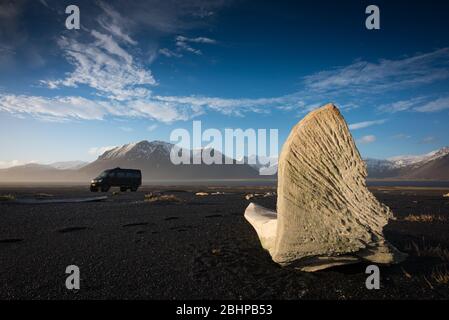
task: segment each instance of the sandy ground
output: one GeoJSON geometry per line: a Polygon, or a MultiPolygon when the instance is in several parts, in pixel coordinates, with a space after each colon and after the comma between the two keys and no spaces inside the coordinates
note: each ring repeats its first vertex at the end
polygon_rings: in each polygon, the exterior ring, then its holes
{"type": "MultiPolygon", "coordinates": [[[[0,299],[269,299],[449,299],[449,198],[443,198],[449,189],[375,187],[371,189],[379,199],[392,208],[397,218],[385,230],[386,237],[401,250],[410,254],[408,259],[399,265],[381,267],[381,290],[367,290],[365,284],[367,264],[359,264],[322,271],[310,274],[279,267],[261,247],[255,232],[242,215],[249,202],[244,197],[247,193],[273,191],[273,187],[224,188],[225,194],[202,197],[194,196],[197,191],[212,192],[207,187],[144,187],[136,193],[109,194],[106,202],[69,204],[21,204],[4,201],[0,202],[0,299]],[[81,271],[81,290],[71,292],[65,288],[66,267],[73,264],[79,266],[81,271]],[[180,203],[158,204],[144,202],[144,195],[152,191],[161,191],[166,194],[173,194],[184,201],[180,203]]],[[[93,195],[84,187],[14,187],[0,186],[0,195],[13,194],[18,199],[33,199],[37,193],[45,193],[45,199],[88,197],[93,195]]],[[[272,196],[253,200],[264,206],[275,208],[276,198],[272,196]]]]}

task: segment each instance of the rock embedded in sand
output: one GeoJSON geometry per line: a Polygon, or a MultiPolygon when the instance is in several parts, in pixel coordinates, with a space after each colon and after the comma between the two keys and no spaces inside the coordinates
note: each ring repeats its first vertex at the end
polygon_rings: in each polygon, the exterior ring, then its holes
{"type": "Polygon", "coordinates": [[[360,156],[346,123],[339,111],[334,105],[329,104],[310,113],[294,127],[284,145],[279,159],[277,213],[251,203],[246,210],[245,217],[256,230],[263,246],[271,255],[273,260],[283,266],[290,265],[305,271],[314,271],[334,266],[357,262],[363,259],[376,263],[394,263],[403,259],[403,255],[388,243],[384,238],[382,230],[392,216],[390,209],[378,201],[366,187],[365,179],[367,175],[366,167],[360,156]]]}

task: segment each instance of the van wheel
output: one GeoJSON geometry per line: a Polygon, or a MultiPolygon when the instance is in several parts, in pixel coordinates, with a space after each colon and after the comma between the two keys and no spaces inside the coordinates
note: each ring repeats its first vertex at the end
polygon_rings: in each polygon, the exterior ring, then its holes
{"type": "Polygon", "coordinates": [[[120,191],[122,192],[126,192],[127,190],[127,188],[125,187],[120,187],[120,191]]]}

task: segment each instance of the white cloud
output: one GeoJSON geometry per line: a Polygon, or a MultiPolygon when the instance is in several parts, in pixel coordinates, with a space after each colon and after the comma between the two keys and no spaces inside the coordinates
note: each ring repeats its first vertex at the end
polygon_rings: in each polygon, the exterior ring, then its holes
{"type": "MultiPolygon", "coordinates": [[[[332,86],[337,90],[351,90],[358,86],[375,89],[388,84],[417,82],[422,83],[432,80],[441,79],[448,69],[435,70],[434,66],[446,61],[449,54],[449,48],[400,60],[382,60],[376,64],[359,62],[346,67],[320,72],[305,78],[305,89],[283,96],[251,99],[245,98],[227,98],[200,96],[169,96],[153,95],[149,88],[157,84],[151,72],[138,63],[134,57],[115,41],[112,36],[93,30],[90,34],[92,42],[81,42],[63,37],[58,42],[68,60],[75,68],[62,79],[43,82],[51,88],[68,87],[89,86],[98,98],[66,97],[47,97],[0,94],[0,109],[18,115],[30,114],[44,120],[59,121],[74,119],[101,120],[109,116],[137,118],[145,118],[167,123],[188,120],[210,111],[218,112],[227,115],[242,116],[246,113],[270,113],[273,109],[294,112],[299,116],[328,102],[332,95],[326,92],[325,99],[316,100],[317,90],[331,90],[332,86]],[[359,73],[355,72],[361,65],[365,65],[359,73]],[[415,66],[415,79],[411,79],[413,72],[415,66]]],[[[431,101],[423,96],[379,107],[380,111],[391,112],[410,110],[424,112],[434,112],[448,108],[448,98],[443,98],[431,101]]],[[[215,40],[203,37],[189,38],[178,36],[176,41],[186,43],[215,43],[215,40]]],[[[355,130],[385,123],[385,119],[351,124],[350,129],[355,130]]],[[[344,103],[338,104],[342,110],[351,110],[359,106],[343,98],[344,103]]],[[[168,49],[160,49],[159,53],[165,55],[182,54],[178,51],[173,52],[168,49]]]]}
{"type": "Polygon", "coordinates": [[[444,110],[449,109],[449,97],[429,98],[431,97],[417,97],[406,100],[402,100],[393,103],[380,106],[378,109],[383,112],[387,112],[392,113],[404,111],[410,111],[426,113],[437,112],[444,110]]]}
{"type": "Polygon", "coordinates": [[[101,155],[107,151],[111,150],[117,147],[115,146],[104,146],[102,147],[93,147],[89,148],[88,153],[89,154],[94,156],[98,156],[101,155]]]}
{"type": "Polygon", "coordinates": [[[111,111],[103,102],[94,101],[81,97],[62,97],[48,98],[39,96],[11,95],[0,95],[0,110],[19,115],[23,115],[27,114],[35,116],[43,120],[54,121],[61,121],[73,119],[92,120],[100,120],[111,111]]]}
{"type": "Polygon", "coordinates": [[[158,125],[156,124],[151,124],[153,125],[149,125],[147,128],[147,131],[151,132],[157,129],[158,127],[158,125]]]}
{"type": "Polygon", "coordinates": [[[367,144],[372,143],[376,141],[376,137],[373,135],[365,135],[367,136],[362,136],[361,138],[357,140],[358,143],[363,144],[367,144]]]}
{"type": "MultiPolygon", "coordinates": [[[[178,36],[175,38],[175,42],[177,49],[177,51],[185,51],[198,55],[202,55],[202,51],[191,46],[191,43],[198,44],[215,44],[218,42],[215,40],[210,38],[204,37],[200,37],[190,38],[183,36],[178,36]]],[[[164,49],[164,53],[161,53],[169,57],[179,57],[179,52],[177,55],[172,51],[166,51],[169,49],[164,49]]]]}
{"type": "Polygon", "coordinates": [[[81,43],[76,40],[63,37],[59,40],[59,45],[63,50],[69,62],[75,66],[75,70],[64,79],[52,81],[42,81],[50,88],[56,88],[61,86],[76,87],[81,84],[86,85],[98,91],[98,94],[107,98],[122,101],[127,99],[148,96],[150,93],[147,86],[154,86],[156,82],[150,71],[139,66],[133,62],[133,58],[110,37],[93,30],[91,34],[97,41],[87,44],[81,43]]]}
{"type": "Polygon", "coordinates": [[[228,99],[215,97],[193,96],[154,96],[153,99],[162,102],[186,107],[190,106],[193,111],[199,112],[207,108],[228,115],[241,115],[246,112],[266,113],[270,112],[270,108],[275,107],[304,107],[303,103],[289,96],[274,98],[244,99],[228,99]]]}
{"type": "Polygon", "coordinates": [[[182,54],[172,51],[166,48],[163,48],[159,50],[159,53],[165,56],[170,58],[173,57],[179,58],[183,56],[182,54]]]}
{"type": "Polygon", "coordinates": [[[192,47],[188,44],[186,42],[178,41],[176,43],[177,48],[181,51],[185,51],[198,55],[202,55],[202,51],[198,49],[196,49],[192,47]]]}
{"type": "Polygon", "coordinates": [[[47,0],[39,0],[41,4],[48,8],[49,8],[49,6],[46,1],[47,0]]]}
{"type": "Polygon", "coordinates": [[[125,132],[133,132],[134,130],[133,128],[129,127],[119,127],[119,129],[125,132]]]}
{"type": "Polygon", "coordinates": [[[209,44],[215,44],[218,42],[215,40],[210,38],[204,37],[189,38],[187,37],[181,36],[177,36],[176,39],[176,41],[185,42],[200,43],[209,44]]]}
{"type": "Polygon", "coordinates": [[[421,144],[431,144],[437,141],[437,138],[433,136],[429,136],[425,137],[418,142],[421,144]]]}
{"type": "Polygon", "coordinates": [[[104,2],[100,1],[98,3],[104,12],[104,14],[99,16],[97,20],[100,26],[109,32],[117,38],[126,43],[133,45],[137,45],[137,41],[134,40],[122,30],[131,22],[124,18],[115,10],[110,6],[104,2]]]}
{"type": "Polygon", "coordinates": [[[410,139],[411,137],[411,135],[409,135],[402,133],[400,133],[395,135],[392,137],[395,139],[403,140],[404,139],[410,139]]]}
{"type": "Polygon", "coordinates": [[[103,48],[109,53],[116,56],[121,58],[127,62],[128,64],[132,64],[133,62],[133,58],[113,40],[112,36],[103,34],[92,29],[91,34],[97,40],[93,45],[97,47],[101,47],[103,48]]]}
{"type": "Polygon", "coordinates": [[[162,122],[168,123],[180,120],[188,120],[204,112],[195,107],[185,106],[181,106],[174,103],[165,102],[149,99],[137,99],[124,102],[114,101],[92,100],[81,97],[58,97],[50,98],[38,96],[12,95],[4,95],[0,94],[0,111],[5,111],[20,116],[27,115],[31,115],[42,120],[49,121],[86,120],[102,120],[109,116],[153,119],[162,122]]]}
{"type": "Polygon", "coordinates": [[[304,77],[304,83],[308,89],[320,92],[333,92],[337,91],[354,92],[369,92],[381,90],[391,90],[423,84],[428,84],[440,80],[449,78],[449,48],[444,48],[428,53],[415,55],[407,58],[396,60],[390,60],[384,59],[375,63],[364,61],[358,61],[348,66],[335,68],[334,70],[323,71],[304,77]]]}
{"type": "Polygon", "coordinates": [[[417,97],[406,100],[403,100],[384,105],[381,105],[378,109],[379,111],[384,112],[393,113],[410,110],[411,109],[416,106],[422,103],[426,98],[424,97],[417,97]]]}
{"type": "Polygon", "coordinates": [[[384,124],[387,120],[388,119],[380,119],[382,120],[367,121],[351,124],[349,125],[349,129],[354,130],[356,130],[366,128],[371,126],[376,125],[384,124]]]}
{"type": "Polygon", "coordinates": [[[443,97],[445,98],[441,98],[428,102],[421,106],[417,107],[416,107],[412,110],[419,112],[436,112],[444,110],[449,109],[449,97],[443,97]]]}

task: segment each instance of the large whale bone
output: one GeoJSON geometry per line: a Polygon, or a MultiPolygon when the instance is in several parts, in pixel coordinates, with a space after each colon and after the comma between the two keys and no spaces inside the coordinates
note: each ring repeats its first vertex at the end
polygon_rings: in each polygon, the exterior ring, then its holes
{"type": "Polygon", "coordinates": [[[383,235],[383,228],[392,216],[391,210],[377,200],[367,188],[365,180],[367,175],[366,167],[360,156],[345,120],[333,104],[328,104],[310,113],[294,127],[284,145],[279,159],[277,213],[252,203],[246,208],[245,217],[257,232],[263,248],[267,250],[275,262],[283,266],[289,265],[304,271],[315,271],[334,266],[358,262],[364,260],[382,264],[400,263],[405,256],[386,241],[383,235]]]}

